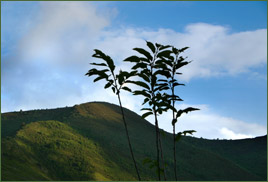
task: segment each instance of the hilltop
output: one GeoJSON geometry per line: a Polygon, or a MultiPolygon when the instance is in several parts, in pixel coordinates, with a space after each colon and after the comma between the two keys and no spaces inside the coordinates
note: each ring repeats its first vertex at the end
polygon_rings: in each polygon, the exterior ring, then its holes
{"type": "MultiPolygon", "coordinates": [[[[103,102],[92,102],[69,107],[52,109],[2,113],[2,180],[96,180],[100,181],[109,180],[137,180],[136,175],[129,152],[123,124],[121,119],[120,108],[116,105],[103,102]]],[[[192,137],[183,137],[177,144],[177,165],[179,180],[189,180],[193,181],[200,180],[241,180],[261,180],[266,181],[267,177],[267,136],[252,139],[234,140],[214,140],[200,139],[192,137]]],[[[155,159],[155,131],[154,126],[132,111],[125,109],[126,118],[129,128],[130,137],[140,173],[143,180],[156,180],[155,169],[150,169],[148,165],[144,165],[142,161],[146,158],[155,159]]],[[[164,155],[167,166],[167,174],[168,180],[174,180],[172,150],[172,135],[163,131],[163,143],[164,155]]]]}

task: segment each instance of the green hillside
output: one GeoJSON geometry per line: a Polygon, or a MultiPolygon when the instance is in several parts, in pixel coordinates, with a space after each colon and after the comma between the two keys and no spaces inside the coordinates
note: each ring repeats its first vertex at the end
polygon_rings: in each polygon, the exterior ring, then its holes
{"type": "MultiPolygon", "coordinates": [[[[136,174],[128,148],[124,127],[121,119],[120,108],[115,105],[102,102],[92,102],[71,107],[52,109],[27,111],[6,113],[2,114],[2,149],[1,153],[2,157],[2,180],[97,180],[101,181],[108,180],[136,180],[136,174]]],[[[267,136],[258,138],[242,140],[213,140],[199,139],[192,137],[183,137],[181,141],[177,143],[177,165],[179,180],[189,180],[193,181],[200,180],[261,180],[266,181],[267,163],[267,136]]],[[[156,180],[155,169],[150,169],[148,165],[143,165],[142,161],[146,158],[155,159],[155,131],[154,126],[132,111],[125,109],[126,117],[129,128],[130,139],[133,145],[133,149],[142,180],[156,180]]],[[[168,180],[174,180],[173,167],[172,138],[171,134],[166,133],[163,139],[164,158],[167,163],[167,176],[168,180]]]]}

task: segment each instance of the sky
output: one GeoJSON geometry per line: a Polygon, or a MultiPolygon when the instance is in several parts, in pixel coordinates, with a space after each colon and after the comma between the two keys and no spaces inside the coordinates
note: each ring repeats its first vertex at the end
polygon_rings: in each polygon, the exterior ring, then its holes
{"type": "MultiPolygon", "coordinates": [[[[183,55],[194,61],[181,69],[182,74],[177,78],[180,82],[185,83],[186,87],[179,87],[175,92],[185,101],[176,104],[176,108],[197,107],[202,110],[190,113],[181,117],[176,126],[176,131],[193,130],[197,131],[193,136],[211,139],[233,139],[250,138],[267,134],[267,2],[263,1],[203,1],[167,1],[147,1],[143,2],[131,1],[74,2],[70,1],[62,2],[21,2],[3,1],[1,5],[1,112],[62,107],[93,101],[103,101],[118,104],[117,98],[112,91],[103,88],[104,82],[93,83],[93,79],[83,75],[91,68],[89,62],[97,61],[91,57],[94,49],[99,49],[112,57],[118,69],[130,70],[131,65],[121,61],[127,57],[136,54],[132,49],[136,47],[146,48],[146,40],[163,44],[173,45],[178,48],[190,47],[183,55]]],[[[129,93],[122,92],[122,105],[141,115],[142,97],[133,96],[129,93]]],[[[168,111],[159,117],[159,126],[168,132],[172,132],[171,115],[168,111]]],[[[154,123],[153,117],[148,117],[149,122],[154,123]]]]}

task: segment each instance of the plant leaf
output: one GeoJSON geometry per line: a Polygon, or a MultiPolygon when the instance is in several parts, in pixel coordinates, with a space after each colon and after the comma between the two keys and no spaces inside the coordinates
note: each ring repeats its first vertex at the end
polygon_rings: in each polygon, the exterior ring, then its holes
{"type": "Polygon", "coordinates": [[[140,62],[140,58],[136,56],[131,56],[127,58],[123,61],[128,62],[133,62],[137,63],[140,62]]]}
{"type": "Polygon", "coordinates": [[[152,97],[150,96],[151,95],[147,93],[146,90],[137,90],[139,91],[135,91],[134,90],[133,95],[142,95],[148,98],[152,97]]]}
{"type": "Polygon", "coordinates": [[[172,85],[175,87],[176,86],[182,85],[180,86],[185,86],[185,84],[181,84],[176,82],[172,85]]]}
{"type": "Polygon", "coordinates": [[[149,98],[145,98],[143,104],[142,105],[146,104],[150,99],[149,98]]]}
{"type": "Polygon", "coordinates": [[[160,45],[162,46],[158,49],[161,50],[168,48],[173,46],[167,45],[166,46],[160,45]]]}
{"type": "Polygon", "coordinates": [[[91,65],[102,66],[108,66],[104,63],[90,63],[91,65]]]}
{"type": "Polygon", "coordinates": [[[115,93],[116,91],[115,87],[112,87],[113,92],[115,93]]]}
{"type": "Polygon", "coordinates": [[[145,50],[141,48],[136,48],[132,49],[140,53],[141,54],[142,54],[147,58],[150,60],[152,60],[153,59],[150,53],[145,50]]]}
{"type": "Polygon", "coordinates": [[[96,82],[102,79],[103,79],[107,78],[105,77],[100,76],[96,78],[92,81],[96,82]]]}
{"type": "Polygon", "coordinates": [[[141,117],[144,119],[150,115],[154,114],[152,113],[154,112],[148,112],[144,113],[141,117]]]}
{"type": "Polygon", "coordinates": [[[145,63],[138,63],[131,68],[133,69],[143,68],[141,69],[146,68],[147,68],[147,64],[145,63]]]}
{"type": "Polygon", "coordinates": [[[105,89],[110,87],[112,84],[112,82],[108,82],[105,86],[104,89],[105,87],[105,89]]]}
{"type": "Polygon", "coordinates": [[[150,108],[143,108],[140,110],[145,110],[152,111],[152,109],[150,108]]]}
{"type": "MultiPolygon", "coordinates": [[[[167,58],[171,56],[169,55],[173,52],[169,50],[164,50],[166,51],[163,51],[159,53],[158,53],[157,57],[160,57],[158,58],[163,57],[167,57],[167,58]]],[[[161,49],[161,48],[160,47],[160,49],[161,49]]]]}
{"type": "Polygon", "coordinates": [[[122,88],[122,89],[127,91],[131,92],[133,91],[129,88],[125,86],[123,87],[122,88]]]}
{"type": "Polygon", "coordinates": [[[193,135],[193,133],[197,131],[194,130],[186,130],[182,132],[184,135],[185,136],[187,134],[193,135]]]}
{"type": "Polygon", "coordinates": [[[131,81],[129,82],[145,88],[148,90],[150,90],[150,88],[145,82],[139,81],[131,81]]]}
{"type": "Polygon", "coordinates": [[[147,45],[151,50],[154,54],[155,53],[155,49],[156,51],[154,44],[148,41],[146,41],[147,45]]]}
{"type": "Polygon", "coordinates": [[[107,55],[105,54],[101,51],[97,49],[94,49],[95,52],[96,53],[92,55],[92,57],[101,58],[106,61],[107,64],[111,71],[114,71],[115,67],[113,60],[107,55]]]}
{"type": "Polygon", "coordinates": [[[186,113],[187,114],[189,112],[197,110],[201,110],[200,109],[191,107],[189,107],[183,110],[179,110],[177,113],[176,118],[178,118],[182,115],[180,114],[186,113]]]}

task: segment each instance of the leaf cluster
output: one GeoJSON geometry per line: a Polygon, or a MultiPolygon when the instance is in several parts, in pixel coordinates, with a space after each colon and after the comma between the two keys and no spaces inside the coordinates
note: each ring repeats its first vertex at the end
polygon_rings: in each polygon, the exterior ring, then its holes
{"type": "Polygon", "coordinates": [[[172,52],[170,44],[165,46],[158,44],[154,44],[147,41],[147,46],[150,51],[148,51],[142,48],[134,48],[133,50],[137,51],[141,56],[136,56],[134,55],[127,58],[123,61],[135,63],[135,64],[131,69],[137,71],[136,75],[142,80],[140,81],[128,81],[140,87],[142,89],[133,91],[133,95],[141,95],[145,98],[142,105],[148,104],[150,106],[142,109],[148,111],[142,115],[143,119],[150,115],[157,114],[161,114],[169,109],[170,102],[168,98],[168,94],[164,93],[164,91],[169,89],[167,82],[161,82],[161,78],[169,79],[171,75],[168,71],[167,72],[168,68],[166,62],[172,52]]]}
{"type": "Polygon", "coordinates": [[[132,92],[131,91],[131,89],[124,84],[127,83],[128,79],[136,74],[136,71],[133,71],[129,72],[120,70],[118,74],[114,74],[115,69],[115,65],[113,59],[109,56],[105,54],[101,51],[97,49],[94,49],[95,53],[91,56],[97,58],[98,58],[102,61],[99,63],[90,63],[91,65],[99,67],[104,69],[99,69],[93,68],[88,71],[85,75],[90,77],[91,76],[98,76],[94,79],[94,83],[100,80],[105,79],[107,83],[105,84],[104,88],[106,89],[111,87],[114,93],[119,94],[121,89],[132,92]]]}

